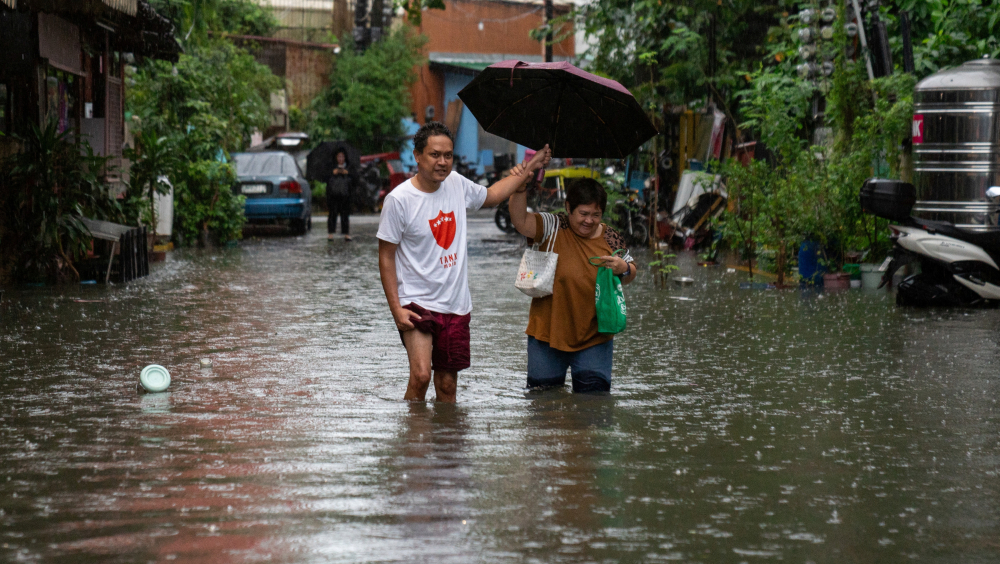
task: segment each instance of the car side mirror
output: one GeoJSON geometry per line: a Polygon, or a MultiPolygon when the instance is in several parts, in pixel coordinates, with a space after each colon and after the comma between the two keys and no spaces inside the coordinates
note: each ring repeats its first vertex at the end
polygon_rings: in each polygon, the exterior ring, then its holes
{"type": "Polygon", "coordinates": [[[993,199],[1000,198],[1000,186],[993,186],[986,190],[986,198],[993,199]]]}

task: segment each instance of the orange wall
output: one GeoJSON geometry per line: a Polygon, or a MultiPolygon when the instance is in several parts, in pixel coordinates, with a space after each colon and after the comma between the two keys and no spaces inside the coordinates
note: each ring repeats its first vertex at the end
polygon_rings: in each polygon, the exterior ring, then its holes
{"type": "MultiPolygon", "coordinates": [[[[428,37],[428,42],[424,48],[425,55],[433,52],[531,55],[542,56],[543,50],[542,43],[531,39],[528,33],[542,24],[543,20],[542,4],[527,4],[489,0],[446,0],[446,10],[423,10],[422,24],[417,28],[418,32],[428,37]],[[480,21],[483,25],[482,31],[478,28],[480,21]]],[[[436,120],[444,120],[443,98],[444,94],[443,74],[429,69],[427,64],[417,69],[417,81],[411,88],[412,103],[411,108],[420,124],[424,122],[424,107],[434,104],[436,120]]],[[[574,38],[571,32],[568,38],[553,46],[553,57],[574,57],[574,38]]],[[[555,6],[555,16],[565,13],[568,8],[564,6],[555,6]]]]}

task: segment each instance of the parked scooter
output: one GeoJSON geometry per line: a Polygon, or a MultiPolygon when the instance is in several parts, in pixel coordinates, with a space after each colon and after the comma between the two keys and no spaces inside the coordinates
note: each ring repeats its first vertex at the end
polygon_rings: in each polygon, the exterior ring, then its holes
{"type": "MultiPolygon", "coordinates": [[[[916,265],[918,272],[902,280],[897,291],[897,305],[988,307],[1000,305],[1000,231],[973,231],[959,228],[949,222],[920,219],[910,216],[916,199],[916,191],[912,184],[894,180],[870,179],[863,186],[861,192],[861,204],[863,211],[899,223],[891,226],[893,249],[890,262],[881,282],[880,288],[889,283],[897,270],[905,265],[916,265]]],[[[1000,187],[994,186],[986,191],[986,197],[993,201],[1000,199],[1000,187]]]]}

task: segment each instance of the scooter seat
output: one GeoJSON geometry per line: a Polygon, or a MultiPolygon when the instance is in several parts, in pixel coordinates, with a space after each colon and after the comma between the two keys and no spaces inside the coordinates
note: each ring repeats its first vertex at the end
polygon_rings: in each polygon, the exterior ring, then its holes
{"type": "Polygon", "coordinates": [[[990,255],[994,257],[1000,256],[1000,231],[972,231],[959,228],[948,222],[911,218],[910,224],[932,233],[936,233],[964,241],[979,246],[990,255]]]}

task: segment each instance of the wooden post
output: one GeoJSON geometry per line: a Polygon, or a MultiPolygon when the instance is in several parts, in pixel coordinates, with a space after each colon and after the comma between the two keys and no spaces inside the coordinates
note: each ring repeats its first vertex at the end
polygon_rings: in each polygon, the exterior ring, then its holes
{"type": "Polygon", "coordinates": [[[654,188],[651,208],[649,212],[649,236],[650,248],[654,250],[658,250],[659,237],[657,215],[658,217],[660,185],[660,177],[658,169],[659,135],[656,135],[653,141],[652,167],[653,181],[653,188],[654,188]]]}
{"type": "Polygon", "coordinates": [[[141,233],[141,243],[139,247],[141,259],[140,265],[141,269],[140,273],[140,277],[148,276],[149,272],[149,246],[148,242],[149,240],[148,229],[143,226],[141,233]]]}
{"type": "Polygon", "coordinates": [[[116,249],[119,248],[119,241],[114,241],[111,249],[110,254],[105,280],[105,284],[108,284],[115,252],[116,249]]]}
{"type": "MultiPolygon", "coordinates": [[[[544,62],[552,62],[553,54],[552,42],[553,38],[551,27],[548,28],[545,38],[544,49],[544,62]]],[[[551,21],[553,18],[553,0],[544,0],[544,14],[545,26],[551,26],[551,21]]]]}
{"type": "Polygon", "coordinates": [[[127,266],[128,232],[124,232],[119,239],[119,282],[124,284],[127,280],[127,266]]]}

